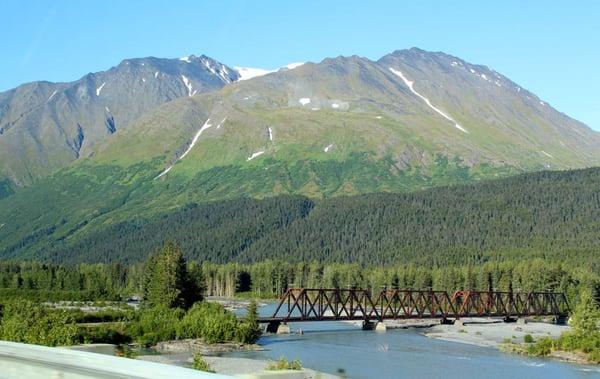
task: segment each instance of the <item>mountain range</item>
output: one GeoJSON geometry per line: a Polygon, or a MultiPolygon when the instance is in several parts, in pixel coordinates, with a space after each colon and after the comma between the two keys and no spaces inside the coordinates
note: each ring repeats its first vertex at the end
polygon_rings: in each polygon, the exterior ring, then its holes
{"type": "Polygon", "coordinates": [[[87,75],[73,83],[35,82],[0,94],[0,198],[0,255],[43,254],[43,246],[69,244],[105,227],[134,217],[154,218],[187,204],[242,197],[267,197],[280,194],[301,194],[315,199],[375,192],[408,192],[441,185],[459,184],[541,170],[560,170],[596,166],[600,161],[600,134],[553,108],[549,104],[491,68],[472,64],[451,55],[414,49],[395,51],[375,61],[357,56],[328,58],[318,63],[293,64],[276,71],[231,67],[205,56],[176,59],[143,58],[126,60],[108,71],[87,75]]]}

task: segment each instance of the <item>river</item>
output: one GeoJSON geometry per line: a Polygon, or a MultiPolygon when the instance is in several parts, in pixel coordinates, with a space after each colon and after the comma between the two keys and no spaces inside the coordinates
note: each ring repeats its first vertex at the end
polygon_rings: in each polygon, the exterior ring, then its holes
{"type": "MultiPolygon", "coordinates": [[[[255,352],[233,353],[227,355],[257,359],[276,359],[283,355],[289,359],[299,359],[305,367],[328,373],[337,374],[341,368],[349,378],[359,379],[416,378],[527,378],[531,379],[600,378],[600,367],[559,362],[548,359],[524,357],[502,353],[496,349],[434,339],[421,335],[419,329],[389,329],[385,332],[365,331],[351,324],[342,322],[305,322],[289,324],[293,331],[300,329],[305,333],[301,335],[294,334],[285,336],[264,336],[257,342],[267,350],[255,352]]],[[[272,314],[275,304],[269,304],[260,308],[260,314],[266,316],[272,314]]]]}

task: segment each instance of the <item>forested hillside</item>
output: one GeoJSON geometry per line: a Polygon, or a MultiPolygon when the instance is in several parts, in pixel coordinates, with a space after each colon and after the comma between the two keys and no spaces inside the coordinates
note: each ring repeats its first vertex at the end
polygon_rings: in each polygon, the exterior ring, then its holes
{"type": "Polygon", "coordinates": [[[414,263],[427,266],[467,265],[490,261],[518,260],[537,257],[591,267],[595,272],[600,272],[600,263],[597,258],[600,238],[600,168],[576,171],[542,172],[472,185],[439,188],[416,193],[400,194],[381,193],[321,200],[284,196],[260,200],[244,199],[192,205],[154,219],[142,219],[108,226],[101,231],[84,236],[74,244],[56,240],[53,246],[34,255],[21,255],[19,246],[1,253],[2,258],[31,258],[55,263],[110,262],[137,262],[169,240],[179,242],[189,259],[220,263],[234,261],[250,263],[276,258],[294,262],[316,261],[357,263],[367,265],[414,263]]]}

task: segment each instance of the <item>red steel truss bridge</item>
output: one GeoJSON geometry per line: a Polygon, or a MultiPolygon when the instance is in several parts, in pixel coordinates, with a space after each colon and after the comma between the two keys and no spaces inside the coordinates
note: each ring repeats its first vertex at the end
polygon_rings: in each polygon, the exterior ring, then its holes
{"type": "Polygon", "coordinates": [[[358,320],[369,321],[382,321],[388,319],[438,319],[444,322],[469,317],[503,317],[506,321],[516,317],[539,316],[554,316],[561,319],[568,315],[569,307],[565,294],[556,292],[512,292],[490,291],[457,291],[450,295],[447,291],[400,289],[387,289],[375,293],[362,289],[333,289],[291,288],[283,294],[273,315],[269,317],[261,317],[259,321],[265,323],[282,323],[306,321],[358,320]]]}

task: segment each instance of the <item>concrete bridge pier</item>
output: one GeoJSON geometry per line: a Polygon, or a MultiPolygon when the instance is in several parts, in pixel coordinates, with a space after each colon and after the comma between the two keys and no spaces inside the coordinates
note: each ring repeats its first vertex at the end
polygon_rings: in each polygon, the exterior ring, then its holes
{"type": "Polygon", "coordinates": [[[383,321],[375,321],[365,320],[362,325],[362,329],[365,330],[374,330],[380,332],[384,332],[388,329],[383,321]]]}
{"type": "Polygon", "coordinates": [[[553,320],[555,324],[560,325],[567,325],[568,323],[568,316],[555,316],[553,320]]]}
{"type": "Polygon", "coordinates": [[[270,321],[267,325],[265,330],[267,333],[282,334],[290,334],[291,330],[289,324],[279,321],[270,321]]]}

